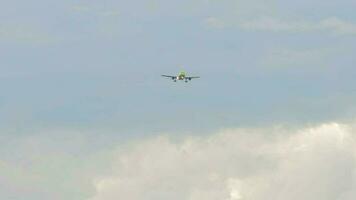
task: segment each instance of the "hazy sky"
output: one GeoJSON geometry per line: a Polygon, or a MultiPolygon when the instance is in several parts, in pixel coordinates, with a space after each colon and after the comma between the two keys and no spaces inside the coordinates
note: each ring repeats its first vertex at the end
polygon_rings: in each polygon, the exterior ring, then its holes
{"type": "Polygon", "coordinates": [[[90,0],[32,1],[0,0],[0,169],[0,199],[21,200],[63,199],[74,200],[149,199],[240,199],[257,200],[268,194],[273,199],[292,199],[319,200],[347,200],[355,198],[355,162],[354,126],[356,111],[356,56],[356,2],[352,0],[329,1],[313,0],[286,1],[268,0],[188,0],[174,1],[152,0],[124,1],[105,0],[99,1],[90,0]],[[289,180],[290,188],[275,197],[278,184],[282,185],[285,173],[304,173],[320,181],[320,187],[310,191],[311,196],[298,196],[294,186],[309,184],[294,175],[289,180]],[[189,74],[203,77],[188,84],[161,78],[161,74],[175,74],[183,69],[189,74]],[[313,166],[322,166],[323,162],[338,162],[337,166],[318,171],[313,166]],[[335,185],[328,185],[323,173],[335,172],[335,185]],[[292,150],[309,145],[310,157],[292,150]],[[191,177],[195,170],[199,171],[207,165],[213,166],[191,177]],[[276,189],[264,186],[276,180],[276,189]],[[261,145],[255,150],[248,150],[247,145],[261,145]],[[345,144],[337,141],[346,137],[352,139],[345,144]],[[288,127],[282,130],[272,128],[281,125],[288,127]],[[291,165],[300,163],[304,165],[300,169],[291,165]],[[344,176],[350,178],[349,183],[341,181],[344,176]],[[341,170],[351,174],[337,174],[341,170]],[[325,140],[314,139],[321,135],[325,140]],[[181,153],[187,145],[187,153],[181,153]],[[257,131],[257,136],[249,133],[257,131]],[[227,142],[227,148],[221,148],[227,142]],[[135,166],[142,161],[142,166],[135,166]],[[211,156],[211,160],[203,161],[211,156]]]}

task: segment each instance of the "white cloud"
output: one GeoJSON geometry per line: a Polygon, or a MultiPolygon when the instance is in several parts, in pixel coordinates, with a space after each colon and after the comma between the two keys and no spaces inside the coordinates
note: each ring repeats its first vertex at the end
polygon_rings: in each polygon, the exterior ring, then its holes
{"type": "Polygon", "coordinates": [[[90,12],[92,10],[90,6],[86,5],[75,5],[70,8],[73,12],[90,12]]]}
{"type": "Polygon", "coordinates": [[[113,10],[109,10],[101,12],[101,15],[109,17],[113,16],[117,16],[120,15],[120,12],[113,10]]]}
{"type": "Polygon", "coordinates": [[[315,68],[313,69],[324,68],[330,66],[330,59],[334,58],[335,56],[339,55],[341,50],[338,48],[315,48],[309,49],[311,48],[299,49],[291,49],[274,47],[267,50],[263,56],[259,64],[261,66],[272,68],[277,68],[281,69],[290,68],[304,68],[308,69],[315,68]]]}
{"type": "MultiPolygon", "coordinates": [[[[302,199],[307,200],[351,200],[356,198],[356,152],[355,129],[350,125],[331,123],[297,130],[279,128],[269,129],[237,129],[225,130],[213,135],[188,137],[174,140],[164,136],[116,145],[104,148],[92,147],[98,145],[94,141],[88,142],[88,133],[66,132],[47,133],[35,136],[2,138],[6,143],[0,147],[0,184],[7,187],[0,189],[0,196],[21,199],[37,199],[114,200],[118,199],[147,200],[156,199],[203,200],[263,200],[267,199],[286,200],[302,199]]],[[[99,137],[96,133],[92,139],[99,137]]]]}
{"type": "Polygon", "coordinates": [[[332,17],[334,18],[329,18],[322,21],[319,24],[320,29],[328,30],[335,34],[342,35],[356,35],[356,24],[338,19],[339,18],[332,17]]]}
{"type": "Polygon", "coordinates": [[[356,35],[356,24],[351,22],[345,21],[336,17],[327,18],[319,21],[295,20],[285,20],[274,17],[261,17],[254,19],[246,20],[239,19],[238,22],[230,22],[214,17],[210,17],[205,19],[205,23],[209,26],[213,28],[218,28],[231,27],[235,26],[243,30],[250,31],[258,31],[281,32],[308,33],[309,32],[324,32],[329,33],[335,35],[356,35]]]}
{"type": "Polygon", "coordinates": [[[93,6],[82,4],[84,5],[75,5],[71,7],[70,8],[71,11],[77,13],[89,14],[106,17],[114,17],[120,15],[120,13],[118,10],[110,8],[97,8],[93,6]]]}
{"type": "Polygon", "coordinates": [[[58,40],[54,37],[55,36],[49,34],[44,31],[37,28],[27,26],[15,25],[0,25],[0,41],[14,42],[23,43],[44,44],[52,43],[56,41],[58,40]]]}
{"type": "Polygon", "coordinates": [[[94,155],[89,155],[94,157],[94,162],[88,161],[91,160],[85,152],[87,143],[82,134],[75,131],[57,131],[55,132],[48,131],[34,135],[28,133],[27,136],[16,134],[10,136],[3,133],[0,136],[1,140],[5,141],[0,148],[0,185],[5,187],[0,188],[0,195],[1,199],[26,199],[30,200],[34,199],[38,200],[43,199],[61,200],[59,199],[74,200],[83,199],[89,196],[93,188],[90,182],[94,173],[97,172],[96,167],[99,165],[96,162],[103,163],[94,155]]]}
{"type": "Polygon", "coordinates": [[[300,32],[309,31],[313,25],[308,22],[302,21],[295,21],[293,22],[285,21],[270,17],[263,17],[256,19],[252,20],[248,20],[240,22],[238,25],[241,29],[255,31],[270,31],[279,32],[283,31],[294,32],[300,32]]]}
{"type": "Polygon", "coordinates": [[[212,136],[188,138],[181,142],[174,142],[165,137],[161,137],[134,143],[125,147],[121,147],[117,152],[116,158],[111,166],[113,171],[111,175],[95,179],[96,195],[89,200],[139,199],[156,200],[162,199],[211,200],[221,199],[226,200],[259,200],[270,199],[283,200],[287,199],[320,200],[350,200],[355,198],[355,174],[356,170],[355,161],[356,150],[353,132],[350,127],[333,123],[291,132],[279,129],[271,130],[228,130],[212,136]]]}
{"type": "Polygon", "coordinates": [[[225,27],[225,23],[221,20],[215,17],[207,17],[209,18],[205,19],[204,24],[208,26],[209,27],[211,27],[217,29],[221,29],[225,27]]]}

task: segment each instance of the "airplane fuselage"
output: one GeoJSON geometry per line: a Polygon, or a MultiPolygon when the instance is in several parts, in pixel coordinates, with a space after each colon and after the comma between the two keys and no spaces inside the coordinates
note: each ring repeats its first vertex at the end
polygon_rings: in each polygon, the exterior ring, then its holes
{"type": "Polygon", "coordinates": [[[186,78],[185,72],[180,72],[177,76],[174,81],[183,80],[187,81],[186,78]]]}
{"type": "Polygon", "coordinates": [[[185,75],[180,75],[176,77],[176,80],[185,80],[185,75]]]}

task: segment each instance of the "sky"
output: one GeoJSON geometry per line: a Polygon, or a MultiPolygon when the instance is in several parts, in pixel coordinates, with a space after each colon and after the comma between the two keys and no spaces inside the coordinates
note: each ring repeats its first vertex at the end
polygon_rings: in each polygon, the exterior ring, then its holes
{"type": "Polygon", "coordinates": [[[69,0],[55,1],[35,0],[23,2],[18,0],[0,0],[0,198],[12,200],[55,200],[168,199],[257,200],[261,199],[350,200],[356,198],[356,145],[355,141],[356,91],[355,67],[356,35],[356,2],[352,0],[329,1],[313,0],[288,1],[266,0],[187,0],[175,1],[151,0],[124,1],[120,0],[69,0]],[[174,75],[183,70],[189,75],[202,77],[187,84],[164,79],[161,74],[174,75]]]}

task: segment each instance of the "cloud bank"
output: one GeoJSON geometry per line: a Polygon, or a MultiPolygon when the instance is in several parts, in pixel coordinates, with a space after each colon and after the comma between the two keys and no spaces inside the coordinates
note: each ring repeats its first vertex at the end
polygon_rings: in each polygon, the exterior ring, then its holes
{"type": "Polygon", "coordinates": [[[212,28],[221,29],[227,27],[237,27],[242,30],[249,31],[257,31],[276,32],[299,33],[303,33],[322,32],[334,35],[341,36],[356,36],[356,24],[352,22],[346,21],[336,17],[332,17],[323,19],[319,21],[297,20],[286,20],[273,17],[261,17],[253,19],[247,20],[238,20],[238,22],[231,22],[229,23],[222,19],[214,17],[210,17],[205,20],[205,24],[212,28]]]}
{"type": "Polygon", "coordinates": [[[194,200],[263,200],[267,199],[284,200],[350,200],[356,198],[356,168],[355,164],[356,148],[355,138],[352,127],[335,123],[330,123],[311,128],[305,128],[301,130],[290,131],[278,128],[269,130],[226,130],[211,136],[193,137],[187,138],[182,141],[175,141],[163,136],[134,143],[118,149],[110,166],[112,170],[110,175],[95,178],[94,182],[96,193],[90,200],[138,199],[143,200],[177,199],[194,200]]]}

